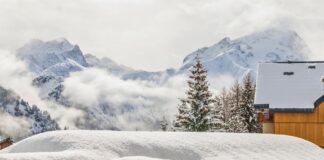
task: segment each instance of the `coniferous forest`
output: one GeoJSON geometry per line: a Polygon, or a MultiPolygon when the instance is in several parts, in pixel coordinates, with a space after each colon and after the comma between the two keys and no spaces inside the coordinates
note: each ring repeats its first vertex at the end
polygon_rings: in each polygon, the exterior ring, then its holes
{"type": "Polygon", "coordinates": [[[168,129],[168,124],[164,118],[161,124],[161,129],[164,130],[200,132],[208,131],[213,132],[224,132],[247,133],[260,133],[262,130],[261,126],[257,120],[254,105],[255,83],[250,74],[246,74],[241,81],[236,80],[232,86],[229,89],[223,88],[219,95],[213,95],[209,90],[209,84],[207,78],[207,72],[201,62],[198,53],[195,59],[195,63],[192,67],[187,84],[188,82],[188,88],[185,98],[181,98],[178,107],[178,112],[175,117],[175,119],[170,127],[168,129]]]}

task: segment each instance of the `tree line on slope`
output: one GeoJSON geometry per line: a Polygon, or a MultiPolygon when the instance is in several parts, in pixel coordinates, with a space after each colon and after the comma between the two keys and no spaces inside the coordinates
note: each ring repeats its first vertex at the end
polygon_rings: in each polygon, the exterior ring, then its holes
{"type": "Polygon", "coordinates": [[[12,90],[6,89],[0,86],[0,115],[2,123],[0,123],[0,137],[4,138],[5,137],[11,137],[15,141],[25,138],[34,134],[42,133],[43,132],[55,130],[59,130],[60,128],[57,122],[50,115],[47,111],[43,111],[39,109],[36,105],[31,105],[20,97],[12,90]],[[5,116],[9,114],[9,117],[5,116]],[[11,122],[9,124],[5,122],[11,122]],[[14,129],[20,129],[15,131],[14,129]],[[26,122],[27,124],[22,123],[26,122]]]}
{"type": "Polygon", "coordinates": [[[178,106],[178,112],[170,128],[164,117],[161,123],[161,130],[203,132],[209,131],[214,132],[225,132],[248,133],[258,133],[262,131],[261,127],[256,118],[255,110],[253,104],[254,104],[255,84],[250,74],[246,75],[241,82],[236,81],[230,89],[223,89],[219,95],[213,96],[209,90],[209,85],[207,79],[207,72],[204,68],[197,54],[195,62],[191,70],[188,82],[188,89],[186,92],[186,98],[180,99],[180,103],[178,106]]]}

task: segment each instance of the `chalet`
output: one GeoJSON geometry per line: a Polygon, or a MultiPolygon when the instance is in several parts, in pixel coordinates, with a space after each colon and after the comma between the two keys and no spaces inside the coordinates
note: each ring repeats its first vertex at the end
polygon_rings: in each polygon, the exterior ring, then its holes
{"type": "Polygon", "coordinates": [[[282,134],[294,136],[302,138],[312,142],[320,146],[324,147],[324,61],[290,61],[286,62],[259,63],[256,84],[255,106],[258,115],[258,119],[263,125],[263,132],[266,133],[282,134]]]}
{"type": "Polygon", "coordinates": [[[0,149],[3,149],[13,144],[13,142],[11,138],[7,138],[0,141],[0,149]]]}

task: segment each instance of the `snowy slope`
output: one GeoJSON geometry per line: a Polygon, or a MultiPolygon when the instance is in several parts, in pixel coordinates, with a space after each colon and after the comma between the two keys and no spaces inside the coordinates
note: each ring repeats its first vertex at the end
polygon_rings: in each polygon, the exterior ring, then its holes
{"type": "Polygon", "coordinates": [[[85,57],[89,67],[95,67],[100,68],[105,70],[109,73],[114,75],[120,77],[125,80],[146,80],[150,81],[155,82],[159,84],[163,82],[170,76],[174,75],[176,71],[173,69],[168,69],[164,71],[150,72],[142,70],[135,70],[129,67],[122,65],[119,64],[109,58],[105,57],[100,59],[95,56],[90,54],[86,54],[85,57]]]}
{"type": "Polygon", "coordinates": [[[293,137],[280,135],[252,134],[207,133],[161,132],[129,132],[107,131],[96,131],[77,130],[73,131],[59,131],[43,133],[23,140],[0,152],[0,159],[7,160],[15,159],[16,160],[38,160],[51,160],[78,159],[83,160],[87,159],[106,160],[154,160],[168,159],[177,160],[271,160],[321,160],[324,156],[324,151],[316,145],[301,139],[293,137]]]}
{"type": "Polygon", "coordinates": [[[304,41],[294,31],[277,29],[269,29],[258,32],[236,39],[232,40],[229,38],[225,38],[213,46],[203,48],[196,51],[185,57],[183,64],[179,71],[186,72],[192,65],[196,55],[198,52],[205,67],[208,71],[209,75],[214,76],[225,74],[238,78],[242,77],[243,74],[251,71],[255,74],[258,62],[267,61],[276,61],[299,60],[303,60],[307,59],[307,54],[310,52],[304,41]]]}
{"type": "Polygon", "coordinates": [[[100,59],[95,56],[90,54],[86,54],[85,57],[86,60],[90,68],[91,67],[95,67],[103,69],[110,73],[114,74],[115,75],[119,75],[117,76],[123,75],[132,71],[133,71],[133,69],[129,67],[127,67],[123,65],[118,64],[114,61],[109,58],[105,57],[100,59]]]}

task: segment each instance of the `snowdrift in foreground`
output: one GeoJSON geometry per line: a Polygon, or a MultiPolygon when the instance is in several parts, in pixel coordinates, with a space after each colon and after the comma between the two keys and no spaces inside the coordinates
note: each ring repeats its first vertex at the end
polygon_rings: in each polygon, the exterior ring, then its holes
{"type": "Polygon", "coordinates": [[[276,135],[254,134],[209,133],[195,133],[165,132],[129,132],[107,131],[84,131],[77,130],[73,131],[57,131],[44,133],[25,139],[0,152],[0,159],[39,160],[49,160],[76,159],[81,160],[85,159],[106,160],[157,160],[161,159],[182,160],[255,160],[318,160],[324,158],[324,151],[320,148],[313,144],[304,140],[295,137],[276,135]]]}

